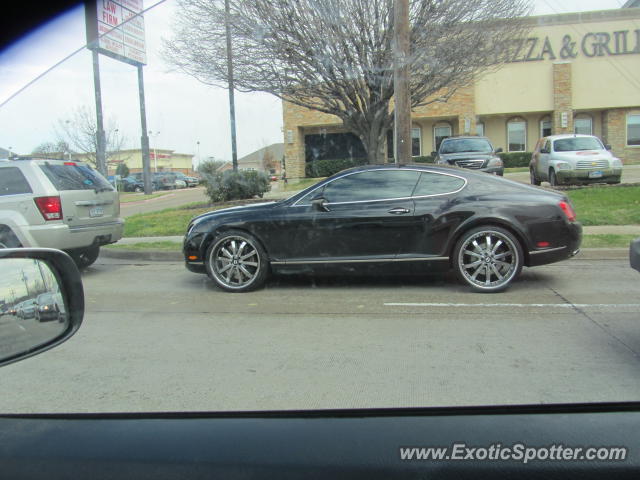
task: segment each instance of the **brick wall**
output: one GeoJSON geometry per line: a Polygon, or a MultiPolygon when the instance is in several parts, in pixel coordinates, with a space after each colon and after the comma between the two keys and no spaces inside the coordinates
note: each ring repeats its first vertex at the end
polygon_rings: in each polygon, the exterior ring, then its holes
{"type": "Polygon", "coordinates": [[[554,134],[560,134],[573,133],[574,127],[573,122],[572,99],[572,89],[571,64],[567,62],[553,64],[553,87],[554,109],[552,123],[552,130],[554,134]],[[566,121],[566,127],[562,126],[563,113],[565,115],[566,121]]]}
{"type": "Polygon", "coordinates": [[[611,109],[602,112],[602,139],[604,143],[611,145],[613,154],[622,159],[625,164],[640,164],[640,147],[630,147],[626,145],[627,125],[627,117],[628,113],[640,113],[640,110],[620,109],[611,109]]]}

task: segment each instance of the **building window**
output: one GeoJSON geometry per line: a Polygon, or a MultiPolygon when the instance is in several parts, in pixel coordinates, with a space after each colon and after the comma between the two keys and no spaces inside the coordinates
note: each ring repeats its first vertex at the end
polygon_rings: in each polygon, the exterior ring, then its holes
{"type": "Polygon", "coordinates": [[[640,114],[629,114],[627,117],[627,146],[640,146],[640,114]]]}
{"type": "Polygon", "coordinates": [[[477,123],[476,124],[476,135],[481,136],[485,136],[485,126],[483,122],[479,122],[477,123]]]}
{"type": "Polygon", "coordinates": [[[507,124],[507,134],[508,152],[522,152],[526,151],[526,121],[519,119],[509,120],[507,124]]]}
{"type": "Polygon", "coordinates": [[[592,135],[592,118],[586,115],[582,115],[574,118],[574,133],[579,134],[592,135]]]}
{"type": "Polygon", "coordinates": [[[438,151],[441,143],[445,138],[449,138],[452,134],[452,130],[450,124],[438,124],[433,128],[434,134],[434,139],[435,151],[438,151]]]}
{"type": "Polygon", "coordinates": [[[411,129],[412,152],[412,156],[421,156],[421,129],[418,127],[411,129]]]}
{"type": "Polygon", "coordinates": [[[551,135],[552,135],[552,123],[550,118],[548,117],[544,117],[540,122],[540,136],[543,137],[547,137],[551,135]]]}

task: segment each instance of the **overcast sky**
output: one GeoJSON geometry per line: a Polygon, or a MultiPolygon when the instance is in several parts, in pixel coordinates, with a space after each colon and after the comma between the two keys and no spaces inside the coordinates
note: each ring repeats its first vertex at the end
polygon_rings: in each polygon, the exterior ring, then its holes
{"type": "MultiPolygon", "coordinates": [[[[83,46],[85,42],[84,12],[81,6],[59,17],[0,53],[0,104],[32,80],[76,50],[82,50],[36,82],[0,108],[0,147],[20,153],[30,153],[39,143],[55,140],[53,125],[57,120],[70,118],[74,109],[84,105],[95,109],[91,55],[83,46]]],[[[205,159],[210,156],[227,161],[231,156],[227,91],[223,89],[206,86],[185,75],[170,71],[158,54],[161,38],[170,35],[175,2],[168,0],[145,14],[148,63],[144,70],[148,130],[161,133],[151,136],[152,147],[171,149],[205,159]]],[[[126,139],[126,147],[139,148],[141,132],[136,68],[100,55],[103,106],[106,117],[117,121],[119,133],[126,139]]],[[[281,101],[269,95],[236,93],[237,134],[239,155],[243,156],[272,143],[283,142],[281,101]]],[[[534,0],[535,14],[546,14],[619,8],[624,0],[534,0]]],[[[145,7],[155,4],[150,0],[145,0],[145,7]]]]}

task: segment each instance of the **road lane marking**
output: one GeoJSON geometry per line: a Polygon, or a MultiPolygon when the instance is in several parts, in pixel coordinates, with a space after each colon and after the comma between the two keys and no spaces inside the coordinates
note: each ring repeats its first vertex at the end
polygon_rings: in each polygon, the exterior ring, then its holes
{"type": "Polygon", "coordinates": [[[22,325],[18,325],[18,326],[22,331],[26,331],[26,330],[22,325]]]}
{"type": "Polygon", "coordinates": [[[470,307],[488,307],[493,308],[497,307],[518,308],[591,308],[635,308],[640,309],[640,304],[574,304],[570,303],[566,304],[533,304],[511,303],[430,303],[384,303],[384,306],[401,307],[459,307],[463,308],[470,307]]]}

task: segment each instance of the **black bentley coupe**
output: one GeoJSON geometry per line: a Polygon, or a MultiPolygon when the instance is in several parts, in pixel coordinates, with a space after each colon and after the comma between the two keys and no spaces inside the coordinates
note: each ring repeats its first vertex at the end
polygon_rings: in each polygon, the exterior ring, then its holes
{"type": "Polygon", "coordinates": [[[460,279],[477,291],[494,292],[503,290],[517,277],[524,265],[530,267],[564,260],[576,254],[581,242],[582,228],[567,197],[558,192],[522,184],[484,173],[444,166],[416,166],[376,165],[345,170],[314,185],[285,200],[224,209],[200,215],[191,221],[184,239],[183,251],[187,269],[206,274],[224,291],[243,292],[261,287],[270,272],[347,268],[350,272],[371,265],[394,272],[421,269],[426,272],[453,268],[460,279]]]}

